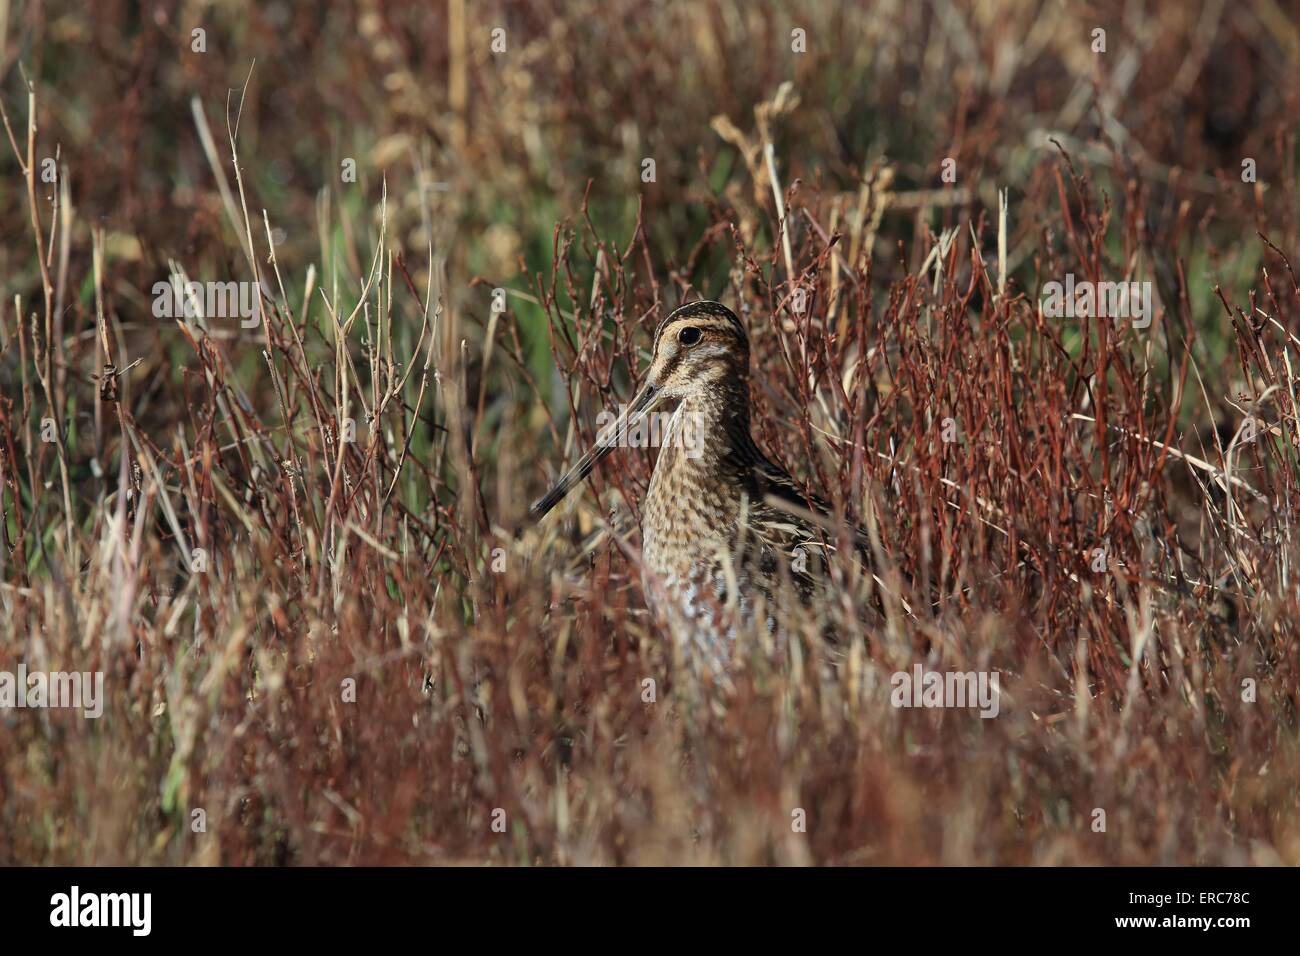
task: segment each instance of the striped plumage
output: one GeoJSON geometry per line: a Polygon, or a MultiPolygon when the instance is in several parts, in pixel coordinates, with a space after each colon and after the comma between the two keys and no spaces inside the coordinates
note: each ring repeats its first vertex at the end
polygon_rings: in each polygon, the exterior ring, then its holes
{"type": "Polygon", "coordinates": [[[750,425],[748,337],[738,317],[717,301],[697,301],[678,308],[658,325],[647,380],[624,419],[600,435],[595,446],[532,509],[538,519],[563,498],[639,421],[656,409],[676,406],[663,437],[642,511],[642,577],[649,604],[694,661],[716,667],[725,664],[733,637],[758,623],[771,629],[792,597],[805,602],[828,580],[821,554],[837,538],[827,522],[814,520],[830,512],[824,500],[807,494],[753,442],[750,425]]]}

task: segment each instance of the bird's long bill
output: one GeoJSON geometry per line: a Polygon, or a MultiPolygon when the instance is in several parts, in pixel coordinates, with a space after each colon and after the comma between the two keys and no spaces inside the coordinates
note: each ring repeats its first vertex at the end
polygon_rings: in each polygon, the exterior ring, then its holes
{"type": "Polygon", "coordinates": [[[551,490],[530,508],[530,515],[535,520],[541,519],[567,496],[572,489],[588,476],[601,461],[615,448],[624,443],[627,433],[641,421],[652,409],[660,396],[659,390],[647,382],[617,420],[604,428],[597,436],[594,444],[557,482],[551,490]]]}

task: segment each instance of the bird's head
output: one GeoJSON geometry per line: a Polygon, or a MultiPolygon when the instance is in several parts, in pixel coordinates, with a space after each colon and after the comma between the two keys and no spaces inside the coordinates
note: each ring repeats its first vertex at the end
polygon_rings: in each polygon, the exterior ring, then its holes
{"type": "Polygon", "coordinates": [[[701,300],[682,305],[661,321],[655,333],[651,365],[644,384],[619,419],[601,431],[593,447],[529,511],[534,520],[539,519],[556,505],[604,459],[640,421],[660,407],[673,406],[692,396],[713,390],[729,393],[744,387],[748,379],[749,345],[743,324],[733,312],[717,301],[701,300]]]}
{"type": "Polygon", "coordinates": [[[652,362],[642,391],[651,391],[654,405],[677,402],[693,394],[744,381],[748,379],[749,347],[746,332],[738,317],[721,303],[706,300],[689,303],[675,310],[660,323],[655,333],[652,362]]]}

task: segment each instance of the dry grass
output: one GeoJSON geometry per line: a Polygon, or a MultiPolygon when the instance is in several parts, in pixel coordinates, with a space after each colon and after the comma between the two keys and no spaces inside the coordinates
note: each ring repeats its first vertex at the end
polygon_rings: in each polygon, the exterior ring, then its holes
{"type": "Polygon", "coordinates": [[[1300,863],[1296,537],[1300,505],[1295,364],[1300,326],[1295,113],[1300,34],[1271,1],[1132,14],[1121,4],[897,4],[788,11],[776,3],[472,5],[453,0],[446,10],[406,2],[164,13],[145,24],[111,2],[59,17],[24,8],[0,34],[10,146],[0,207],[0,496],[0,669],[104,671],[108,703],[98,722],[64,711],[0,711],[0,863],[662,863],[977,864],[1300,863]],[[564,514],[528,528],[526,504],[594,436],[596,414],[632,394],[658,316],[694,295],[723,298],[752,329],[756,438],[872,534],[879,580],[841,567],[834,600],[772,639],[742,641],[726,688],[684,674],[643,606],[635,524],[653,453],[615,455],[564,514]],[[1040,290],[1064,277],[1153,280],[1159,297],[1152,326],[1044,316],[1040,290]],[[889,675],[914,666],[1001,673],[1000,716],[891,708],[889,675]],[[152,317],[152,284],[178,270],[196,279],[265,282],[262,320],[152,317]],[[820,625],[832,618],[845,636],[836,668],[821,666],[820,625]],[[809,54],[788,53],[791,26],[808,29],[809,54]],[[208,54],[189,52],[189,29],[208,27],[208,54]],[[1088,49],[1094,24],[1108,26],[1108,53],[1088,49]],[[489,52],[492,27],[507,27],[507,53],[489,52]],[[1256,159],[1260,183],[1241,182],[1242,157],[1256,159]],[[58,146],[59,183],[39,178],[58,146]],[[942,158],[956,159],[957,183],[940,180],[942,158]],[[641,183],[642,158],[656,159],[656,182],[641,183]],[[350,156],[359,182],[338,180],[350,156]]]}

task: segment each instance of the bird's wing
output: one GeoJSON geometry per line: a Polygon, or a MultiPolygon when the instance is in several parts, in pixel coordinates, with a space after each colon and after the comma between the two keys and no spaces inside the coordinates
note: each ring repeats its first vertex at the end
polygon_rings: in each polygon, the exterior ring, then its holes
{"type": "Polygon", "coordinates": [[[833,535],[823,535],[815,522],[808,520],[810,503],[818,511],[827,509],[825,502],[815,498],[810,500],[786,471],[766,458],[756,447],[751,446],[746,462],[745,486],[750,490],[746,519],[747,532],[761,548],[760,564],[769,574],[788,571],[795,586],[802,593],[808,593],[815,585],[814,576],[828,555],[825,543],[833,539],[833,535]]]}
{"type": "MultiPolygon", "coordinates": [[[[800,536],[798,543],[810,544],[820,549],[825,539],[828,550],[833,551],[838,529],[830,503],[820,496],[801,487],[786,470],[773,462],[755,448],[751,464],[757,495],[771,515],[767,520],[778,526],[794,526],[790,533],[800,536]]],[[[863,528],[851,526],[855,547],[865,555],[869,553],[869,539],[863,528]]]]}

